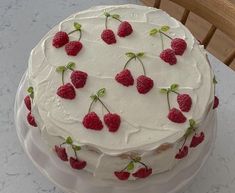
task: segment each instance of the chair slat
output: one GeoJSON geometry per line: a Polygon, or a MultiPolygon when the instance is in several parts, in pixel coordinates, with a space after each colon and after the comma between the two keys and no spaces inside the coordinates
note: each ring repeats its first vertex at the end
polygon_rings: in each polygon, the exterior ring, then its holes
{"type": "Polygon", "coordinates": [[[189,15],[190,11],[186,9],[185,8],[182,16],[180,20],[181,22],[181,23],[185,25],[186,22],[189,15]]]}
{"type": "Polygon", "coordinates": [[[226,58],[224,61],[225,64],[229,66],[231,64],[235,57],[235,47],[226,58]]]}
{"type": "Polygon", "coordinates": [[[202,41],[202,43],[205,47],[206,49],[208,45],[215,32],[217,28],[213,25],[212,25],[208,32],[206,36],[202,41]]]}
{"type": "Polygon", "coordinates": [[[161,0],[155,0],[154,5],[155,8],[160,8],[161,0]]]}

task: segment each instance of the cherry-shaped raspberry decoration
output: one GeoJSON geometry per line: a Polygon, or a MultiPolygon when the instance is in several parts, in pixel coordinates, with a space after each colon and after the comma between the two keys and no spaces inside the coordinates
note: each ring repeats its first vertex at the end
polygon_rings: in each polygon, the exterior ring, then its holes
{"type": "Polygon", "coordinates": [[[99,117],[95,112],[89,112],[88,115],[87,113],[83,119],[83,122],[82,122],[85,128],[95,130],[101,130],[103,129],[103,125],[102,122],[99,117]]]}
{"type": "Polygon", "coordinates": [[[137,86],[136,86],[139,93],[141,94],[145,94],[149,92],[153,87],[154,83],[152,79],[144,75],[142,75],[138,77],[137,80],[137,86]]]}
{"type": "Polygon", "coordinates": [[[174,50],[168,48],[168,49],[163,50],[160,54],[160,58],[167,63],[170,63],[168,64],[173,65],[177,63],[177,58],[176,58],[174,50]]]}
{"type": "Polygon", "coordinates": [[[78,89],[79,88],[83,88],[85,86],[88,75],[86,72],[78,71],[73,71],[70,77],[71,79],[71,81],[74,86],[74,87],[78,89]]]}
{"type": "Polygon", "coordinates": [[[69,162],[71,167],[74,169],[80,170],[85,168],[87,164],[86,161],[79,160],[76,158],[70,157],[69,162]]]}
{"type": "Polygon", "coordinates": [[[119,26],[118,29],[118,36],[121,37],[125,37],[130,35],[133,31],[132,27],[130,23],[126,21],[122,21],[119,26]]]}
{"type": "Polygon", "coordinates": [[[115,79],[116,81],[124,86],[132,86],[134,83],[134,79],[130,71],[131,70],[125,69],[123,70],[115,76],[115,79]]]}
{"type": "Polygon", "coordinates": [[[143,167],[139,169],[134,173],[131,175],[137,178],[145,178],[151,175],[152,173],[152,169],[150,168],[143,167]]]}
{"type": "Polygon", "coordinates": [[[188,155],[188,146],[183,146],[180,150],[179,148],[179,152],[175,155],[175,159],[182,159],[188,155]]]}
{"type": "Polygon", "coordinates": [[[75,56],[79,53],[83,46],[81,42],[79,41],[72,41],[68,43],[65,45],[65,50],[67,54],[67,55],[71,56],[75,56]]]}
{"type": "Polygon", "coordinates": [[[34,127],[37,127],[37,124],[34,117],[30,111],[27,116],[27,120],[30,125],[34,127]]]}
{"type": "Polygon", "coordinates": [[[170,109],[170,110],[168,114],[168,119],[172,121],[172,122],[179,123],[184,123],[186,120],[186,118],[181,111],[175,108],[174,108],[170,109]]]}
{"type": "Polygon", "coordinates": [[[115,44],[116,42],[116,38],[114,32],[110,29],[107,29],[103,30],[103,31],[101,35],[102,40],[106,43],[110,45],[111,44],[115,44]]]}
{"type": "Polygon", "coordinates": [[[214,108],[215,110],[218,106],[219,104],[219,99],[216,95],[214,98],[213,110],[214,108]]]}
{"type": "Polygon", "coordinates": [[[195,134],[192,138],[190,145],[191,148],[193,148],[197,146],[201,143],[203,142],[205,137],[204,132],[202,132],[198,135],[195,134]]]}
{"type": "Polygon", "coordinates": [[[57,32],[54,36],[52,41],[52,45],[57,48],[59,48],[63,46],[67,43],[69,42],[69,37],[67,33],[63,31],[61,31],[57,32]]]}
{"type": "Polygon", "coordinates": [[[60,86],[57,90],[57,95],[61,97],[62,98],[71,100],[75,98],[76,97],[76,93],[74,88],[71,83],[67,83],[67,84],[60,86]]]}
{"type": "Polygon", "coordinates": [[[104,115],[104,121],[108,128],[110,132],[115,132],[119,129],[121,121],[121,119],[119,115],[115,113],[108,113],[104,115]]]}
{"type": "Polygon", "coordinates": [[[124,181],[128,179],[130,175],[130,173],[125,171],[115,171],[114,173],[116,177],[120,180],[124,181]]]}
{"type": "Polygon", "coordinates": [[[177,101],[179,105],[180,110],[184,112],[189,112],[191,108],[192,105],[192,101],[191,97],[187,94],[178,94],[177,99],[177,101]]]}
{"type": "Polygon", "coordinates": [[[174,38],[173,40],[172,38],[171,45],[172,50],[174,50],[175,54],[178,55],[182,55],[185,51],[187,47],[187,44],[185,40],[180,38],[174,38]]]}
{"type": "Polygon", "coordinates": [[[60,147],[56,145],[55,146],[55,151],[58,157],[63,161],[68,161],[68,156],[66,152],[66,149],[64,147],[60,147]]]}
{"type": "Polygon", "coordinates": [[[25,106],[26,106],[29,111],[31,111],[31,99],[29,95],[27,95],[24,99],[25,106]]]}

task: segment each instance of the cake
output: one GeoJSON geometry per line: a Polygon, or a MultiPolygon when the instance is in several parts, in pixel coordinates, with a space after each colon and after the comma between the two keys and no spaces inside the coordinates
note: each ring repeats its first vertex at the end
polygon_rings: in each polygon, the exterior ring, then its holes
{"type": "Polygon", "coordinates": [[[152,175],[157,175],[172,169],[183,160],[186,160],[194,154],[201,151],[207,142],[207,135],[210,131],[206,127],[212,123],[215,109],[218,105],[218,99],[215,95],[215,85],[216,81],[203,46],[194,37],[186,27],[163,11],[158,9],[135,5],[120,5],[116,6],[98,6],[72,15],[57,25],[45,35],[32,51],[29,59],[28,70],[26,75],[29,86],[24,102],[28,113],[26,118],[31,129],[39,129],[43,140],[47,144],[50,154],[78,173],[82,170],[94,177],[107,180],[128,181],[147,179],[152,175]]]}

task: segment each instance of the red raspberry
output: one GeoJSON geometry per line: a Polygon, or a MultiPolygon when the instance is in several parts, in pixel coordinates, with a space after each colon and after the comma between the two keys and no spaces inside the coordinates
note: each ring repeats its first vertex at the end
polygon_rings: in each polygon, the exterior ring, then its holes
{"type": "Polygon", "coordinates": [[[116,132],[119,128],[121,121],[121,119],[119,115],[114,113],[115,114],[109,113],[108,113],[104,115],[104,121],[108,128],[110,132],[116,132]]]}
{"type": "Polygon", "coordinates": [[[127,69],[125,69],[119,73],[115,76],[115,80],[124,86],[132,86],[134,84],[134,80],[132,75],[130,71],[127,69]]]}
{"type": "Polygon", "coordinates": [[[65,148],[57,146],[56,144],[55,147],[55,151],[58,157],[63,161],[68,161],[68,158],[65,148]]]}
{"type": "Polygon", "coordinates": [[[166,49],[162,51],[160,55],[160,58],[167,63],[170,63],[168,64],[173,65],[177,63],[177,59],[175,55],[175,52],[171,49],[166,49]]]}
{"type": "Polygon", "coordinates": [[[100,119],[96,113],[95,112],[91,112],[86,115],[85,116],[83,119],[83,124],[85,128],[95,130],[102,130],[103,126],[103,125],[100,119]]]}
{"type": "Polygon", "coordinates": [[[150,91],[153,87],[154,83],[152,79],[144,75],[142,75],[138,77],[137,80],[137,89],[140,94],[145,94],[150,91]]]}
{"type": "Polygon", "coordinates": [[[83,46],[81,42],[79,41],[72,41],[68,43],[65,45],[65,50],[67,54],[67,55],[71,56],[75,56],[79,53],[83,46]]]}
{"type": "Polygon", "coordinates": [[[107,29],[103,30],[103,31],[101,35],[102,40],[108,44],[112,44],[116,43],[116,40],[114,32],[110,29],[107,29]]]}
{"type": "Polygon", "coordinates": [[[120,180],[124,181],[128,179],[130,175],[130,173],[129,172],[121,171],[115,171],[114,173],[116,177],[120,180]]]}
{"type": "Polygon", "coordinates": [[[54,47],[59,48],[63,46],[67,43],[69,42],[69,37],[67,33],[62,31],[60,31],[56,33],[53,39],[52,44],[54,47]]]}
{"type": "Polygon", "coordinates": [[[175,108],[173,108],[169,111],[168,118],[168,119],[172,121],[172,122],[179,123],[184,123],[186,120],[186,118],[181,111],[175,108]]]}
{"type": "Polygon", "coordinates": [[[200,135],[196,135],[196,134],[192,137],[192,141],[191,141],[190,145],[191,149],[193,146],[193,148],[197,146],[204,141],[205,136],[203,132],[201,132],[200,135]]]}
{"type": "Polygon", "coordinates": [[[191,108],[192,102],[192,101],[191,97],[187,94],[178,94],[177,99],[177,101],[179,105],[180,110],[184,112],[189,112],[191,108]]]}
{"type": "Polygon", "coordinates": [[[68,83],[67,84],[60,86],[57,90],[57,95],[61,97],[62,98],[71,100],[75,98],[76,97],[76,93],[74,87],[73,88],[72,84],[68,83]]]}
{"type": "Polygon", "coordinates": [[[71,79],[71,81],[75,88],[83,88],[86,83],[87,77],[88,76],[87,73],[80,71],[73,71],[70,77],[71,79]]]}
{"type": "Polygon", "coordinates": [[[121,22],[121,23],[118,28],[118,36],[121,37],[125,37],[131,34],[133,31],[132,27],[130,23],[126,21],[125,21],[121,22]]]}
{"type": "Polygon", "coordinates": [[[31,99],[29,95],[28,95],[24,98],[24,102],[28,110],[31,111],[31,99]]]}
{"type": "Polygon", "coordinates": [[[141,168],[134,173],[132,175],[137,178],[145,178],[152,174],[152,169],[151,168],[147,168],[143,167],[145,168],[141,168]]]}
{"type": "Polygon", "coordinates": [[[37,125],[35,121],[35,119],[31,112],[29,112],[27,116],[27,120],[30,125],[34,127],[37,127],[37,125]]]}
{"type": "Polygon", "coordinates": [[[86,167],[86,163],[87,165],[86,161],[79,160],[75,158],[71,157],[70,156],[69,163],[70,161],[70,166],[74,169],[80,170],[86,167]]]}
{"type": "Polygon", "coordinates": [[[171,42],[171,47],[174,51],[176,55],[182,55],[186,49],[187,48],[187,44],[185,40],[180,38],[174,38],[171,42]]]}
{"type": "Polygon", "coordinates": [[[219,99],[216,95],[214,98],[214,100],[213,109],[217,108],[219,104],[219,99]]]}
{"type": "Polygon", "coordinates": [[[183,148],[179,149],[179,152],[175,155],[175,159],[181,159],[187,156],[188,154],[188,146],[184,146],[183,148]]]}

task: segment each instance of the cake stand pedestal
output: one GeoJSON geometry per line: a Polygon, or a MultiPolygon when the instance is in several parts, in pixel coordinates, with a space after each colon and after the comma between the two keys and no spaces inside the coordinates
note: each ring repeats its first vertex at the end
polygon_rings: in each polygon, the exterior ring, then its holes
{"type": "Polygon", "coordinates": [[[168,172],[151,176],[147,179],[130,182],[121,182],[117,181],[96,179],[87,172],[82,170],[78,172],[71,169],[58,159],[55,156],[42,139],[40,131],[38,128],[34,128],[28,125],[26,121],[27,112],[23,100],[26,94],[26,90],[28,86],[27,75],[27,71],[21,81],[16,96],[14,112],[16,129],[20,141],[25,151],[37,168],[55,184],[64,191],[70,193],[144,193],[142,192],[151,193],[183,193],[191,183],[206,161],[213,148],[216,134],[216,128],[217,124],[216,119],[216,112],[213,113],[212,117],[212,121],[207,131],[207,143],[200,153],[191,155],[186,159],[182,160],[178,165],[168,172]]]}

